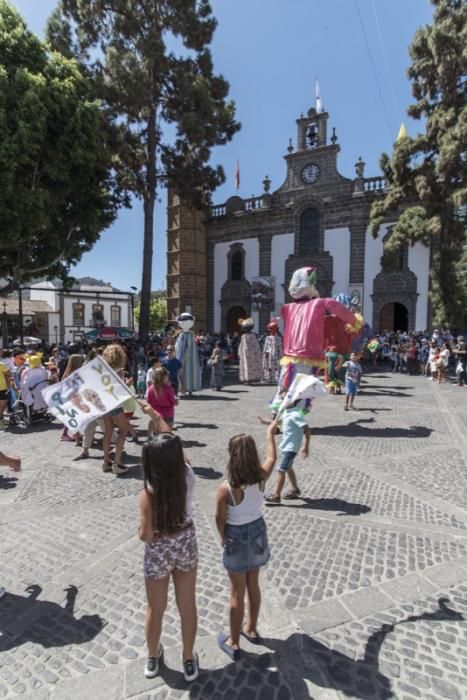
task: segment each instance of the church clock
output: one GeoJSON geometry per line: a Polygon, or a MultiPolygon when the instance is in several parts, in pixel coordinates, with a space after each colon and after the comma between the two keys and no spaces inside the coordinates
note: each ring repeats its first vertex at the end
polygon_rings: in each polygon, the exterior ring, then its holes
{"type": "Polygon", "coordinates": [[[306,184],[312,184],[316,183],[320,176],[320,169],[318,165],[313,163],[309,163],[302,169],[301,175],[302,181],[306,184]]]}

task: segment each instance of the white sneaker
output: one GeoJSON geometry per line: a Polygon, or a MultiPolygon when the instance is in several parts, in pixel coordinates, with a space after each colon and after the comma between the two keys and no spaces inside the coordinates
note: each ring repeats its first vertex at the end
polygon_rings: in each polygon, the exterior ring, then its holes
{"type": "Polygon", "coordinates": [[[0,587],[0,600],[6,593],[6,589],[4,587],[0,587]]]}
{"type": "Polygon", "coordinates": [[[162,658],[163,654],[163,647],[161,643],[159,647],[159,652],[157,657],[151,657],[147,660],[144,671],[145,678],[153,678],[157,676],[159,671],[159,663],[162,658]]]}
{"type": "Polygon", "coordinates": [[[198,677],[199,673],[199,661],[198,656],[196,652],[193,653],[193,659],[183,661],[183,667],[184,677],[187,682],[194,681],[198,677]]]}

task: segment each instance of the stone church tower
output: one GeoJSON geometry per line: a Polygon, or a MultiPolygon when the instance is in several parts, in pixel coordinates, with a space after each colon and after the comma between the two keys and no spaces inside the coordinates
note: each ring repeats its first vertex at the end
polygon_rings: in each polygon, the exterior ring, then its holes
{"type": "Polygon", "coordinates": [[[387,184],[381,175],[366,177],[362,157],[355,164],[355,175],[348,177],[340,173],[338,167],[339,144],[335,129],[328,130],[328,112],[312,108],[296,120],[297,136],[294,145],[290,139],[285,156],[285,180],[274,191],[267,175],[263,181],[263,194],[246,198],[232,196],[202,212],[183,206],[173,192],[169,192],[168,215],[168,318],[172,320],[186,309],[196,316],[196,327],[216,333],[239,331],[239,319],[252,316],[256,332],[263,333],[270,318],[279,316],[282,304],[289,302],[288,286],[293,270],[312,264],[317,270],[317,287],[322,297],[345,293],[358,300],[364,317],[376,332],[384,330],[424,330],[429,324],[428,294],[430,277],[430,249],[421,243],[405,248],[395,260],[385,255],[385,247],[400,211],[384,221],[375,239],[369,231],[370,207],[376,199],[384,195],[387,184]]]}
{"type": "Polygon", "coordinates": [[[169,190],[168,195],[167,267],[167,292],[168,320],[175,320],[179,314],[186,311],[192,313],[196,318],[194,330],[207,329],[207,253],[206,232],[203,220],[203,213],[181,203],[180,198],[173,190],[169,190]]]}

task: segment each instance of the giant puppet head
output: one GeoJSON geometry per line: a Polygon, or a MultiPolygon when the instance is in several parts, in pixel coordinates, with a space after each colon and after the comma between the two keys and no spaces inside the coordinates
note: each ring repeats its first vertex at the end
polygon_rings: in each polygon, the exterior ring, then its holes
{"type": "Polygon", "coordinates": [[[278,332],[279,327],[278,325],[278,321],[277,319],[273,319],[267,326],[267,330],[269,334],[270,335],[275,336],[278,332]]]}
{"type": "Polygon", "coordinates": [[[183,331],[189,331],[193,326],[195,321],[195,317],[191,313],[185,312],[178,316],[177,321],[178,324],[183,331]]]}
{"type": "Polygon", "coordinates": [[[251,332],[254,326],[254,322],[252,318],[247,318],[249,319],[238,319],[238,322],[240,326],[242,334],[243,333],[247,333],[251,332]]]}
{"type": "Polygon", "coordinates": [[[304,299],[311,299],[319,297],[319,293],[316,288],[316,268],[311,266],[297,269],[293,274],[289,286],[289,295],[296,301],[304,299]]]}

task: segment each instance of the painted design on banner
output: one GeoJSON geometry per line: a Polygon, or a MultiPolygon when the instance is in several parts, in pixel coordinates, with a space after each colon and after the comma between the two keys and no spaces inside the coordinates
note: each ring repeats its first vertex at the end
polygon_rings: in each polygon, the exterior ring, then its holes
{"type": "Polygon", "coordinates": [[[61,382],[45,388],[42,392],[43,397],[51,413],[69,428],[70,433],[81,432],[88,423],[120,406],[132,395],[128,388],[115,372],[101,357],[98,356],[78,369],[61,382]]]}

